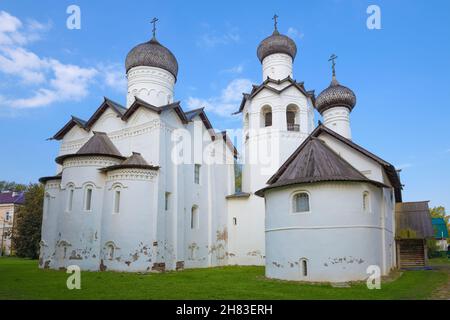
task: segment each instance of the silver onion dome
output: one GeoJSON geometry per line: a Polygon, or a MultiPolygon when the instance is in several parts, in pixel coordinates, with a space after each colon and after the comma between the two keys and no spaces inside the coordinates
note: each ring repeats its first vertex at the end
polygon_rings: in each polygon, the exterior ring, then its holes
{"type": "Polygon", "coordinates": [[[321,114],[328,109],[339,106],[346,107],[351,111],[356,104],[356,96],[352,90],[340,84],[333,75],[333,78],[328,88],[327,88],[320,93],[316,99],[316,108],[320,114],[321,114]]]}
{"type": "Polygon", "coordinates": [[[285,35],[280,34],[276,28],[272,35],[262,40],[257,49],[257,53],[258,59],[262,62],[264,58],[272,54],[278,53],[282,53],[287,54],[294,60],[297,52],[297,48],[295,43],[292,39],[285,35]]]}
{"type": "Polygon", "coordinates": [[[171,51],[162,45],[153,37],[150,41],[140,44],[131,49],[126,58],[125,67],[126,65],[126,72],[128,72],[131,68],[139,66],[143,66],[156,67],[163,69],[171,73],[176,79],[178,71],[178,63],[175,57],[171,51]]]}

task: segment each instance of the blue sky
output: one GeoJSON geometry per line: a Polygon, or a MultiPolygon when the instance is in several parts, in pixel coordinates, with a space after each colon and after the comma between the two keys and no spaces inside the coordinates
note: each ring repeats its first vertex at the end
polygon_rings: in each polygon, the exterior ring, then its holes
{"type": "Polygon", "coordinates": [[[67,122],[71,114],[87,119],[106,96],[125,104],[124,58],[134,45],[148,40],[151,35],[150,19],[155,16],[159,18],[157,38],[175,54],[179,63],[179,75],[175,90],[176,100],[181,100],[185,109],[204,104],[213,123],[218,129],[239,128],[240,118],[228,114],[239,106],[241,94],[252,83],[258,84],[261,80],[261,67],[255,53],[258,43],[272,32],[272,14],[279,14],[279,30],[290,35],[297,42],[298,50],[294,68],[294,77],[318,93],[330,83],[330,67],[327,60],[331,53],[338,54],[337,75],[341,83],[353,89],[359,99],[350,119],[354,141],[402,169],[401,179],[405,185],[404,201],[431,200],[431,205],[444,205],[450,208],[450,2],[446,1],[388,1],[326,0],[318,1],[275,1],[264,3],[260,1],[49,1],[1,0],[0,5],[0,134],[2,138],[2,154],[0,158],[0,179],[26,183],[55,172],[54,161],[58,146],[57,141],[45,141],[67,122]],[[381,8],[381,30],[370,30],[366,28],[367,8],[372,3],[381,8]],[[81,8],[81,30],[66,29],[67,6],[75,4],[81,8]]]}

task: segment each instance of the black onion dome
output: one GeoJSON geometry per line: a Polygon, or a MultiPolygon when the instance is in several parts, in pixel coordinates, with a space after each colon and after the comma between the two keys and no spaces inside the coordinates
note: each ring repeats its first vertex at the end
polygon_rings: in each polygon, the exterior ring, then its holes
{"type": "Polygon", "coordinates": [[[125,64],[127,73],[132,67],[142,66],[157,67],[166,70],[172,74],[176,80],[178,71],[178,63],[175,57],[171,51],[162,45],[153,37],[150,41],[140,44],[134,47],[127,55],[125,64]]]}
{"type": "Polygon", "coordinates": [[[335,107],[347,107],[351,112],[356,104],[356,96],[352,90],[344,86],[339,84],[339,83],[334,76],[330,84],[330,86],[321,92],[316,99],[316,108],[321,114],[328,109],[335,107]]]}
{"type": "Polygon", "coordinates": [[[282,53],[287,54],[294,60],[297,52],[297,47],[295,43],[292,39],[285,35],[280,34],[276,29],[272,35],[262,40],[258,47],[257,52],[258,59],[262,62],[264,58],[272,54],[278,53],[282,53]]]}

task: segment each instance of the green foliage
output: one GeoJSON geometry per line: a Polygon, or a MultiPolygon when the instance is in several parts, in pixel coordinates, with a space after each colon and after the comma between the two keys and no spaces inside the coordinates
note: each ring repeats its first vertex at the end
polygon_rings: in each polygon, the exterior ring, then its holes
{"type": "Polygon", "coordinates": [[[68,290],[66,284],[68,275],[65,271],[45,270],[39,269],[36,261],[13,258],[0,258],[0,300],[11,299],[220,299],[330,299],[428,299],[436,288],[446,283],[448,276],[445,270],[437,271],[405,271],[397,280],[381,283],[381,290],[368,290],[364,281],[356,284],[351,284],[350,288],[334,288],[327,284],[311,284],[286,281],[270,280],[264,277],[264,267],[246,266],[232,266],[212,268],[190,269],[179,272],[169,272],[158,274],[153,273],[147,274],[108,272],[92,272],[84,271],[81,275],[81,290],[68,290]]]}
{"type": "Polygon", "coordinates": [[[14,182],[4,181],[0,181],[0,191],[14,191],[18,192],[23,191],[28,187],[26,185],[14,182]]]}
{"type": "Polygon", "coordinates": [[[426,240],[426,241],[428,256],[429,258],[439,256],[439,253],[437,245],[437,240],[433,239],[435,238],[430,238],[426,240]]]}
{"type": "Polygon", "coordinates": [[[446,214],[445,207],[441,206],[436,207],[430,208],[430,211],[431,217],[436,218],[446,218],[446,214]]]}
{"type": "Polygon", "coordinates": [[[417,235],[416,231],[413,230],[409,228],[405,229],[403,229],[399,231],[399,233],[398,237],[402,239],[417,239],[417,235]]]}
{"type": "Polygon", "coordinates": [[[44,187],[40,184],[30,184],[25,192],[25,201],[24,205],[19,207],[15,219],[15,228],[13,236],[13,245],[17,256],[35,259],[39,257],[39,244],[41,237],[42,214],[44,194],[44,187]]]}
{"type": "MultiPolygon", "coordinates": [[[[444,219],[446,223],[449,234],[450,234],[450,215],[448,215],[447,216],[445,207],[441,206],[437,206],[437,207],[430,208],[430,214],[432,218],[444,218],[444,219]]],[[[450,243],[450,239],[447,239],[448,243],[450,243]]]]}

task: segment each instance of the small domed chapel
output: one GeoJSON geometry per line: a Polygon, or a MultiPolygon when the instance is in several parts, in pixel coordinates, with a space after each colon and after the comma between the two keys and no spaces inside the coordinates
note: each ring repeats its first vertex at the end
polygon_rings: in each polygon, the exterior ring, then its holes
{"type": "Polygon", "coordinates": [[[377,265],[384,276],[397,265],[395,237],[395,205],[402,202],[400,178],[394,166],[353,142],[349,115],[357,104],[354,92],[340,83],[335,72],[335,55],[331,57],[333,68],[330,86],[317,95],[294,78],[293,65],[298,48],[292,39],[277,30],[276,18],[273,33],[261,42],[257,49],[257,56],[262,66],[262,82],[243,95],[241,104],[236,107],[235,115],[242,117],[242,189],[235,191],[235,159],[238,153],[226,132],[215,131],[203,108],[186,111],[174,97],[179,65],[174,54],[157,40],[154,33],[152,39],[136,46],[127,55],[125,64],[128,86],[125,106],[106,98],[88,120],[73,116],[53,137],[59,144],[55,175],[41,178],[45,191],[40,259],[40,267],[58,269],[77,264],[83,270],[146,272],[229,265],[265,265],[268,278],[310,281],[345,281],[366,279],[368,266],[377,265]],[[181,142],[184,155],[190,154],[188,163],[174,161],[173,152],[181,142]],[[270,146],[269,161],[261,162],[253,157],[265,146],[270,146]],[[315,127],[314,110],[322,116],[324,122],[315,127]],[[207,154],[216,161],[206,162],[195,154],[207,154]],[[200,144],[189,141],[196,136],[200,136],[200,144]]]}

